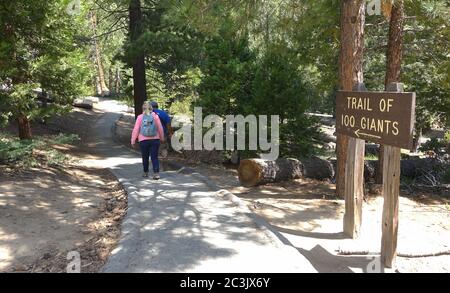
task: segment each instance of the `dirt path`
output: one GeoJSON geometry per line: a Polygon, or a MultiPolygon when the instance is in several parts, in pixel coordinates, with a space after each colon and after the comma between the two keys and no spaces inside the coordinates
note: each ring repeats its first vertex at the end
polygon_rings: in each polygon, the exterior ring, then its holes
{"type": "Polygon", "coordinates": [[[195,174],[179,170],[175,171],[163,170],[160,181],[142,178],[142,167],[140,155],[123,146],[113,142],[111,126],[121,115],[119,106],[113,101],[105,101],[102,105],[110,112],[101,118],[95,126],[97,133],[97,142],[95,147],[102,155],[102,160],[85,160],[85,164],[99,164],[109,167],[119,179],[128,192],[128,211],[123,223],[122,235],[118,247],[113,251],[102,272],[174,272],[205,273],[218,272],[225,273],[292,272],[316,272],[311,264],[294,248],[283,243],[264,225],[257,221],[249,211],[235,204],[217,192],[195,174]]]}
{"type": "MultiPolygon", "coordinates": [[[[90,111],[77,109],[67,117],[53,119],[46,125],[33,125],[33,135],[57,134],[61,132],[78,134],[82,140],[74,145],[59,145],[58,149],[69,155],[72,160],[66,167],[45,167],[26,170],[7,170],[3,168],[0,177],[0,272],[66,272],[67,256],[69,251],[77,251],[81,257],[81,272],[97,272],[105,262],[111,251],[116,245],[120,232],[120,222],[126,211],[126,195],[122,187],[108,169],[93,167],[87,168],[79,164],[80,159],[95,158],[96,154],[89,145],[93,139],[89,128],[104,114],[99,110],[90,111]]],[[[16,127],[12,126],[2,131],[14,132],[16,127]]]]}
{"type": "MultiPolygon", "coordinates": [[[[358,252],[365,251],[379,254],[381,239],[381,216],[383,200],[381,196],[371,196],[364,201],[362,236],[357,240],[347,239],[342,233],[342,222],[345,202],[335,197],[335,188],[333,184],[311,180],[299,180],[250,188],[241,187],[237,177],[237,171],[218,166],[188,163],[185,159],[175,158],[180,162],[193,168],[202,174],[212,179],[222,188],[227,189],[245,201],[254,213],[264,218],[281,239],[295,248],[308,259],[318,272],[367,272],[368,266],[380,258],[376,254],[353,256],[339,255],[338,250],[358,252]]],[[[407,255],[419,255],[450,250],[450,191],[432,192],[422,189],[409,193],[403,192],[400,201],[400,211],[398,249],[399,253],[407,255]]],[[[385,272],[450,272],[450,255],[433,257],[415,258],[398,257],[396,268],[386,269],[385,272]]]]}

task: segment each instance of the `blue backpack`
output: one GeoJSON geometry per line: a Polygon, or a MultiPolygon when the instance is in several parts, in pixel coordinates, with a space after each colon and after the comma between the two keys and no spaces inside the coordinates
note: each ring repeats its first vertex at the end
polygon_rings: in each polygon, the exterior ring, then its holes
{"type": "Polygon", "coordinates": [[[150,115],[143,114],[143,116],[141,124],[140,134],[146,137],[153,137],[157,135],[157,131],[156,122],[155,122],[153,117],[151,113],[150,115]]]}

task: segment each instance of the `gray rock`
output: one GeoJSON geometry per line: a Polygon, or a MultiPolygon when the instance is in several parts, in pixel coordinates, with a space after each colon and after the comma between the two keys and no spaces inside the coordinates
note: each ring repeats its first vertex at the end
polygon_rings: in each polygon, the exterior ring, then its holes
{"type": "Polygon", "coordinates": [[[75,107],[87,109],[93,109],[93,102],[89,100],[83,99],[75,99],[75,100],[73,104],[75,107]]]}
{"type": "Polygon", "coordinates": [[[333,165],[330,161],[321,159],[321,158],[314,156],[310,158],[302,161],[303,167],[304,168],[303,173],[304,177],[318,180],[331,179],[334,177],[335,173],[333,165]]]}

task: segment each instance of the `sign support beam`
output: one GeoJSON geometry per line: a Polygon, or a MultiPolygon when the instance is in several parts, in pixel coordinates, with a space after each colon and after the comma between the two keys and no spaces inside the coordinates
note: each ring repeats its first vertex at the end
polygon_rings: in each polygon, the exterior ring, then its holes
{"type": "MultiPolygon", "coordinates": [[[[365,140],[353,137],[349,137],[347,156],[345,180],[345,210],[343,228],[345,234],[354,239],[359,237],[362,219],[362,205],[364,194],[364,168],[365,146],[365,140]]],[[[363,83],[355,84],[353,91],[367,91],[363,83]]]]}
{"type": "MultiPolygon", "coordinates": [[[[400,171],[401,149],[397,147],[389,146],[384,146],[383,163],[383,194],[384,202],[383,206],[382,225],[381,258],[381,260],[385,267],[391,268],[394,265],[397,253],[398,216],[399,204],[400,180],[400,171]]],[[[390,92],[403,92],[403,85],[399,83],[390,83],[387,89],[390,92]]]]}

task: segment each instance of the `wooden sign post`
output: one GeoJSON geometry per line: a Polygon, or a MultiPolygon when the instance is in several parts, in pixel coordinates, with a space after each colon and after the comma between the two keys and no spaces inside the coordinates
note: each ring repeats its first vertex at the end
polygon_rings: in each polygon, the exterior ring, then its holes
{"type": "Polygon", "coordinates": [[[415,93],[404,93],[402,84],[394,83],[389,85],[387,92],[366,92],[363,84],[355,86],[355,91],[351,92],[340,91],[337,95],[336,114],[336,132],[349,136],[348,154],[346,167],[345,200],[344,233],[353,238],[359,237],[362,215],[364,157],[365,139],[385,146],[383,169],[383,195],[384,199],[382,227],[381,260],[386,267],[392,267],[396,256],[398,221],[398,209],[399,197],[401,148],[412,149],[415,115],[415,93]]]}
{"type": "MultiPolygon", "coordinates": [[[[384,150],[383,157],[383,199],[384,197],[382,220],[381,262],[390,269],[394,264],[397,253],[398,218],[400,183],[400,173],[401,149],[398,147],[385,145],[384,150]]],[[[398,83],[393,83],[388,86],[388,91],[393,92],[403,92],[403,85],[398,83]]],[[[413,113],[411,117],[414,117],[413,113]]]]}
{"type": "MultiPolygon", "coordinates": [[[[356,238],[359,236],[362,219],[362,205],[364,194],[364,168],[365,146],[365,141],[362,139],[353,137],[349,137],[347,152],[347,158],[345,172],[345,208],[343,229],[345,234],[352,238],[356,238]]],[[[362,92],[366,91],[364,84],[359,84],[353,87],[354,92],[362,92]]],[[[341,120],[344,125],[345,116],[341,115],[341,120]]]]}

